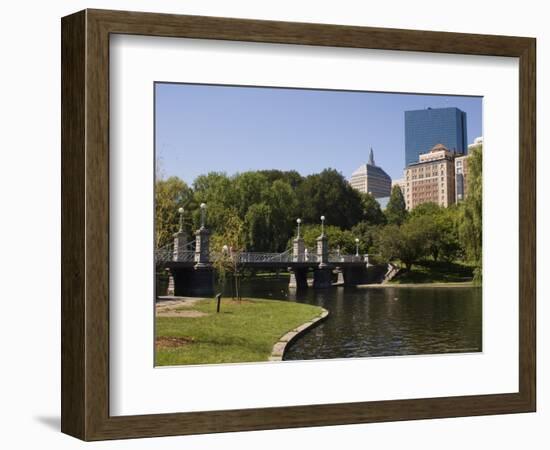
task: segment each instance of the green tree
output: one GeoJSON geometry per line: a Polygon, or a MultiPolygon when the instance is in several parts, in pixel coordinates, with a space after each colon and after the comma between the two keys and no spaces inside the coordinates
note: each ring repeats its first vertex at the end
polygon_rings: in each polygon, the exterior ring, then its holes
{"type": "Polygon", "coordinates": [[[331,224],[344,229],[348,229],[361,220],[363,212],[361,201],[360,193],[352,187],[343,176],[337,171],[333,169],[325,169],[320,173],[307,176],[297,188],[297,192],[300,208],[300,217],[307,223],[317,223],[321,215],[326,215],[330,217],[331,224]]]}
{"type": "Polygon", "coordinates": [[[359,249],[361,253],[377,253],[378,251],[376,246],[377,240],[378,235],[383,227],[382,225],[372,225],[369,223],[364,221],[357,224],[351,229],[351,233],[354,237],[359,239],[359,249]]]}
{"type": "Polygon", "coordinates": [[[272,170],[263,170],[257,171],[261,174],[266,177],[269,183],[271,184],[278,180],[282,181],[290,185],[293,190],[294,190],[300,185],[304,178],[295,170],[287,171],[283,171],[274,169],[272,170]]]}
{"type": "Polygon", "coordinates": [[[386,261],[400,260],[405,266],[407,270],[411,269],[412,265],[426,255],[426,233],[418,221],[409,221],[400,226],[394,224],[390,224],[383,228],[379,234],[379,238],[378,246],[382,256],[386,261]]]}
{"type": "Polygon", "coordinates": [[[273,232],[271,220],[272,212],[270,206],[265,203],[255,203],[249,207],[244,220],[247,250],[252,251],[267,251],[272,250],[273,241],[272,240],[273,232]]]}
{"type": "Polygon", "coordinates": [[[360,194],[361,198],[361,204],[363,211],[363,215],[362,219],[371,225],[381,225],[386,224],[387,220],[378,202],[371,194],[367,193],[360,194]]]}
{"type": "Polygon", "coordinates": [[[436,261],[441,258],[448,261],[454,260],[460,253],[461,248],[456,225],[457,219],[457,210],[453,205],[447,208],[441,207],[435,203],[431,202],[426,202],[415,207],[410,213],[407,221],[424,230],[426,250],[429,255],[436,261]]]}
{"type": "MultiPolygon", "coordinates": [[[[224,173],[213,172],[197,177],[194,183],[196,205],[204,201],[207,205],[207,224],[212,233],[222,232],[229,217],[235,213],[243,220],[248,246],[256,251],[283,251],[290,236],[297,213],[297,194],[287,180],[295,179],[294,172],[266,171],[248,171],[228,178],[224,173]]],[[[196,210],[193,214],[195,226],[199,225],[200,212],[196,210]]]]}
{"type": "Polygon", "coordinates": [[[412,217],[406,222],[407,228],[411,230],[413,229],[422,234],[423,244],[426,254],[432,257],[434,261],[437,261],[441,253],[443,240],[445,239],[445,231],[440,228],[437,220],[438,214],[432,215],[419,215],[412,217]]]}
{"type": "Polygon", "coordinates": [[[261,249],[265,251],[282,251],[286,250],[287,241],[291,237],[294,230],[295,221],[298,216],[298,202],[296,193],[288,182],[281,179],[277,179],[262,194],[263,202],[269,206],[270,212],[269,221],[271,229],[269,236],[269,245],[261,249]]]}
{"type": "Polygon", "coordinates": [[[464,247],[466,258],[475,265],[474,274],[474,281],[481,283],[482,277],[482,145],[473,149],[468,159],[468,169],[467,194],[461,209],[462,214],[459,228],[460,238],[464,247]]]}
{"type": "Polygon", "coordinates": [[[155,182],[155,244],[157,248],[161,247],[171,242],[174,234],[178,231],[179,225],[179,216],[178,209],[183,206],[186,210],[184,217],[184,230],[191,235],[191,223],[189,213],[189,209],[194,208],[192,190],[188,187],[186,183],[177,177],[171,177],[165,180],[160,179],[155,182]]]}
{"type": "MultiPolygon", "coordinates": [[[[331,253],[332,252],[336,252],[339,247],[341,254],[355,254],[355,237],[350,230],[343,230],[337,226],[329,225],[325,225],[325,234],[327,237],[331,253]]],[[[312,252],[316,252],[317,239],[321,234],[321,225],[312,225],[306,224],[301,227],[301,235],[304,240],[305,246],[312,252]]],[[[292,237],[289,242],[289,246],[291,245],[292,237]]]]}
{"type": "Polygon", "coordinates": [[[376,246],[383,259],[387,261],[394,261],[399,258],[400,252],[399,246],[400,246],[401,235],[399,226],[394,224],[388,224],[380,230],[376,240],[376,246]]]}
{"type": "Polygon", "coordinates": [[[241,255],[243,251],[244,253],[246,240],[244,223],[233,209],[227,215],[227,219],[223,231],[212,236],[211,243],[211,249],[218,257],[214,259],[213,264],[220,279],[224,287],[228,276],[231,276],[233,297],[241,298],[240,280],[242,273],[241,255]]]}
{"type": "Polygon", "coordinates": [[[426,202],[418,205],[410,211],[409,217],[412,218],[420,216],[426,216],[435,217],[440,213],[443,208],[437,204],[433,202],[426,202]]]}
{"type": "Polygon", "coordinates": [[[440,244],[440,254],[441,258],[447,261],[452,261],[457,259],[463,257],[464,253],[463,247],[460,240],[459,231],[460,210],[456,205],[452,205],[446,208],[442,208],[441,212],[438,216],[438,227],[442,232],[440,244]]]}
{"type": "Polygon", "coordinates": [[[269,186],[267,178],[259,172],[250,171],[235,175],[232,180],[235,193],[235,202],[233,206],[237,209],[241,217],[245,216],[249,208],[254,204],[262,202],[262,194],[269,186]]]}
{"type": "MultiPolygon", "coordinates": [[[[225,173],[215,172],[211,172],[207,174],[198,176],[193,183],[195,204],[199,205],[204,202],[207,206],[207,226],[213,234],[223,229],[228,218],[237,207],[236,194],[233,181],[225,173]]],[[[198,207],[193,212],[193,223],[195,228],[200,227],[200,211],[198,207]]]]}
{"type": "Polygon", "coordinates": [[[394,185],[392,189],[390,199],[385,210],[385,215],[389,224],[395,224],[399,225],[403,223],[407,216],[407,212],[405,200],[401,189],[398,185],[394,185]]]}

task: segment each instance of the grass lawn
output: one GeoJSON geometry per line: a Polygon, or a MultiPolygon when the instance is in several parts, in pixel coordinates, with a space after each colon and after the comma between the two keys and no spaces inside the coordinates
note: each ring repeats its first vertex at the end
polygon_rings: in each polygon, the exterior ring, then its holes
{"type": "Polygon", "coordinates": [[[216,301],[212,299],[205,299],[188,306],[178,306],[175,311],[186,312],[186,317],[156,317],[156,345],[155,362],[157,366],[198,364],[266,361],[271,354],[273,345],[287,332],[319,315],[323,309],[316,306],[273,300],[245,299],[240,302],[222,298],[221,312],[216,314],[216,301]]]}
{"type": "Polygon", "coordinates": [[[473,278],[473,267],[465,264],[454,262],[444,262],[424,261],[413,265],[411,271],[403,273],[391,281],[390,284],[403,284],[426,283],[450,283],[471,282],[473,278]]]}

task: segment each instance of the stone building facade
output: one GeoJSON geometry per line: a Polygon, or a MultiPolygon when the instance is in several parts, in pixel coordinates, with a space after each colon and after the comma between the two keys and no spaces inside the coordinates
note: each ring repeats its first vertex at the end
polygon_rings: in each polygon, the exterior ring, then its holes
{"type": "Polygon", "coordinates": [[[404,196],[405,194],[406,185],[405,178],[399,178],[401,179],[393,180],[392,183],[392,190],[394,186],[399,186],[404,196]]]}
{"type": "Polygon", "coordinates": [[[455,158],[455,189],[456,197],[455,199],[456,203],[462,201],[466,198],[467,194],[468,182],[468,163],[469,155],[466,155],[455,158]]]}
{"type": "Polygon", "coordinates": [[[441,144],[437,144],[430,151],[419,156],[419,161],[408,165],[404,172],[404,195],[407,209],[411,210],[422,203],[431,202],[435,203],[443,207],[447,207],[455,202],[455,154],[441,144]]]}

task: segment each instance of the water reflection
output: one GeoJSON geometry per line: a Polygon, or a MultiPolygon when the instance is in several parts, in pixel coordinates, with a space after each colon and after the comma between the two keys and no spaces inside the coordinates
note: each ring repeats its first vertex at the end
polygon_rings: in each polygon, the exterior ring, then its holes
{"type": "Polygon", "coordinates": [[[295,360],[356,357],[445,353],[456,352],[476,352],[482,350],[482,290],[478,288],[367,288],[340,287],[323,290],[306,289],[302,291],[288,290],[288,279],[282,278],[259,278],[243,281],[243,295],[292,301],[322,306],[331,312],[327,320],[300,338],[286,350],[285,360],[295,360]]]}

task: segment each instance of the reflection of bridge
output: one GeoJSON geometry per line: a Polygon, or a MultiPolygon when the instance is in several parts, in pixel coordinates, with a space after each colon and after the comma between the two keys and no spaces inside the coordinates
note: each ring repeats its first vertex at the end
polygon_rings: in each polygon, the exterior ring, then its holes
{"type": "Polygon", "coordinates": [[[201,227],[195,234],[195,241],[188,242],[180,220],[180,230],[174,234],[174,242],[155,251],[155,260],[157,269],[164,268],[170,272],[174,295],[209,295],[213,293],[215,263],[222,259],[238,269],[287,270],[291,273],[289,287],[302,288],[308,287],[308,273],[313,271],[313,288],[326,288],[332,286],[334,277],[338,285],[353,285],[370,282],[384,272],[384,267],[369,265],[368,255],[360,256],[357,250],[355,255],[336,252],[329,252],[328,239],[324,232],[324,215],[322,219],[323,225],[321,234],[317,239],[317,247],[313,250],[306,248],[298,226],[298,233],[291,248],[281,253],[270,253],[235,251],[226,245],[221,253],[209,252],[209,233],[204,224],[204,203],[202,209],[201,227]]]}

